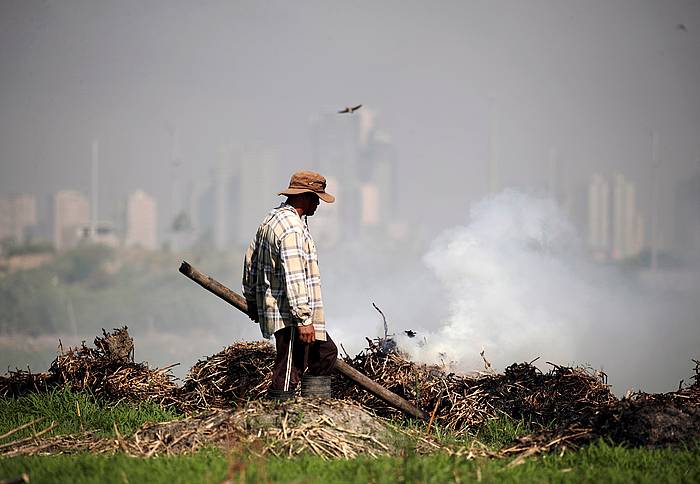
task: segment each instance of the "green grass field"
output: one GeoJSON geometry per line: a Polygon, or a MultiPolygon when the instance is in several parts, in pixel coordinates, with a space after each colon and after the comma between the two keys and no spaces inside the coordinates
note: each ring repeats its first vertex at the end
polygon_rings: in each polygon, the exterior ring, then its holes
{"type": "Polygon", "coordinates": [[[53,482],[92,483],[106,482],[125,483],[149,482],[158,483],[222,482],[226,477],[236,482],[371,482],[382,483],[405,482],[467,482],[480,480],[484,482],[642,482],[659,483],[698,482],[700,478],[700,455],[697,451],[679,450],[644,450],[613,447],[600,442],[573,453],[528,460],[523,465],[508,468],[508,460],[470,460],[438,454],[426,456],[409,455],[399,458],[388,458],[324,461],[316,457],[306,457],[289,460],[271,458],[263,460],[239,455],[228,455],[219,450],[212,449],[201,451],[193,455],[172,457],[134,458],[121,454],[109,455],[76,455],[20,457],[0,459],[0,477],[6,479],[28,472],[33,482],[53,482]]]}
{"type": "MultiPolygon", "coordinates": [[[[45,420],[36,425],[36,429],[46,426],[54,420],[58,425],[51,435],[79,433],[83,430],[95,432],[100,435],[113,435],[115,423],[122,434],[130,434],[146,421],[157,422],[171,420],[178,417],[174,412],[166,410],[155,404],[147,403],[137,405],[122,403],[112,407],[101,404],[87,392],[75,393],[66,388],[57,388],[42,394],[31,394],[18,398],[0,398],[0,435],[23,424],[41,417],[45,420]]],[[[31,429],[26,429],[13,435],[12,440],[31,435],[31,429]]]]}
{"type": "MultiPolygon", "coordinates": [[[[0,480],[14,478],[26,471],[32,482],[81,482],[158,483],[222,482],[227,479],[237,482],[370,482],[382,483],[405,482],[670,482],[700,482],[700,451],[687,449],[629,449],[600,441],[574,452],[529,459],[521,465],[510,467],[511,459],[468,459],[440,454],[419,456],[408,451],[401,457],[364,458],[352,460],[325,461],[315,456],[307,456],[290,460],[275,458],[258,458],[251,454],[231,453],[215,448],[206,449],[192,455],[143,459],[130,457],[123,454],[103,455],[86,454],[0,458],[0,480]]],[[[179,417],[152,404],[138,405],[120,404],[112,408],[102,404],[89,394],[60,389],[44,395],[32,395],[15,399],[0,399],[0,434],[39,417],[45,417],[44,425],[53,420],[59,423],[53,434],[79,433],[81,429],[93,431],[105,436],[112,435],[115,422],[121,433],[128,434],[147,421],[164,421],[179,417]],[[77,414],[78,404],[81,409],[81,418],[77,414]]],[[[464,443],[477,439],[493,448],[500,447],[527,430],[525,423],[503,420],[492,423],[473,436],[458,441],[448,433],[437,433],[443,442],[464,443]]],[[[0,445],[21,436],[17,433],[9,439],[0,440],[0,445]]]]}

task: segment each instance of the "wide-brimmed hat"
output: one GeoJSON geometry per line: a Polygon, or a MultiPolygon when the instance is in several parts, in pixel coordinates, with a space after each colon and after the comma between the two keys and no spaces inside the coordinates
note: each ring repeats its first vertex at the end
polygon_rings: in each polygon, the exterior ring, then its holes
{"type": "Polygon", "coordinates": [[[296,195],[304,193],[314,193],[322,200],[328,203],[334,203],[335,197],[325,191],[326,185],[326,179],[318,173],[310,171],[298,171],[293,174],[290,180],[289,187],[285,190],[278,193],[278,195],[296,195]]]}

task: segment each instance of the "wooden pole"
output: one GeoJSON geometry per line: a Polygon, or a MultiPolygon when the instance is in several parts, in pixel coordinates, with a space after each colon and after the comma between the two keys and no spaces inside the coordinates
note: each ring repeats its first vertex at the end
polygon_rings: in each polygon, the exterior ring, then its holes
{"type": "MultiPolygon", "coordinates": [[[[385,388],[358,371],[341,359],[336,359],[335,369],[340,373],[390,405],[418,419],[426,420],[426,414],[411,404],[406,400],[385,388]]],[[[183,274],[198,284],[248,315],[248,309],[246,299],[228,288],[211,277],[199,271],[183,260],[179,270],[183,274]]]]}
{"type": "Polygon", "coordinates": [[[248,314],[248,308],[247,303],[244,297],[231,290],[213,278],[201,272],[185,261],[183,261],[179,269],[180,272],[201,286],[235,307],[246,314],[248,314]]]}

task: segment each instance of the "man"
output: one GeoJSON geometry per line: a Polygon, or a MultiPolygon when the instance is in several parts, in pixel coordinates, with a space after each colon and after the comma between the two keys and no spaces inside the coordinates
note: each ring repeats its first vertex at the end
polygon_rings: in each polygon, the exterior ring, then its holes
{"type": "Polygon", "coordinates": [[[337,356],[337,348],[326,332],[316,248],[307,225],[302,219],[313,215],[319,204],[319,199],[331,204],[336,199],[325,191],[326,181],[320,174],[309,171],[299,171],[292,175],[288,188],[277,195],[287,195],[286,201],[271,211],[260,225],[245,255],[243,279],[243,292],[248,304],[250,318],[259,324],[264,337],[268,338],[274,334],[276,346],[276,355],[270,389],[270,397],[283,399],[291,397],[303,373],[314,376],[327,376],[332,372],[337,356]]]}

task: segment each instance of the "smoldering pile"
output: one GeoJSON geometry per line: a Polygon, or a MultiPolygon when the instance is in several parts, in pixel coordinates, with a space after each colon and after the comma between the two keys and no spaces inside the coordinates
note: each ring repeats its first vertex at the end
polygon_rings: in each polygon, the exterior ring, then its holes
{"type": "MultiPolygon", "coordinates": [[[[700,363],[695,360],[693,384],[679,387],[678,391],[662,394],[633,393],[620,400],[611,391],[604,373],[581,367],[566,367],[549,363],[551,370],[542,372],[530,362],[510,365],[502,374],[490,372],[474,376],[456,374],[441,366],[417,364],[409,360],[383,339],[368,340],[368,347],[354,358],[346,357],[347,362],[379,383],[429,413],[431,422],[458,435],[477,431],[487,422],[504,416],[525,422],[532,431],[509,448],[502,450],[504,454],[541,452],[557,448],[579,446],[600,438],[635,446],[657,447],[671,445],[694,444],[700,441],[700,363]]],[[[398,411],[343,379],[335,378],[335,397],[355,400],[384,417],[400,418],[398,411]]]]}
{"type": "Polygon", "coordinates": [[[571,422],[552,428],[544,429],[519,438],[514,446],[502,450],[503,454],[530,454],[567,446],[576,447],[598,438],[604,438],[613,442],[638,447],[657,448],[661,447],[696,446],[700,443],[700,363],[694,359],[695,365],[694,383],[688,386],[679,385],[678,391],[660,394],[651,394],[639,392],[629,394],[615,404],[599,409],[598,413],[581,422],[583,425],[571,422]]]}
{"type": "Polygon", "coordinates": [[[608,422],[610,436],[616,441],[621,441],[637,446],[646,446],[657,447],[682,443],[700,442],[700,360],[693,360],[695,365],[692,385],[684,386],[682,381],[677,391],[663,394],[650,394],[642,392],[633,393],[622,400],[608,422]]]}
{"type": "MultiPolygon", "coordinates": [[[[428,412],[434,423],[459,435],[478,429],[488,421],[506,416],[518,420],[522,419],[534,428],[569,425],[590,426],[600,413],[619,403],[605,382],[605,375],[582,368],[572,368],[553,365],[550,371],[543,373],[530,362],[510,365],[503,374],[488,373],[475,376],[461,375],[446,371],[445,367],[417,364],[410,361],[398,351],[385,351],[382,339],[368,341],[369,347],[353,358],[346,357],[347,362],[379,383],[428,412]]],[[[348,382],[338,379],[335,385],[336,397],[354,399],[383,416],[398,417],[397,411],[348,382]]]]}
{"type": "Polygon", "coordinates": [[[115,404],[122,401],[137,402],[151,401],[163,406],[175,406],[178,402],[176,397],[178,388],[167,369],[150,369],[147,364],[133,362],[133,339],[129,336],[127,327],[114,330],[110,333],[103,330],[103,335],[95,338],[93,348],[86,346],[84,341],[80,347],[65,350],[59,345],[59,353],[47,373],[33,373],[29,370],[17,370],[6,376],[0,376],[0,395],[13,397],[32,392],[45,391],[61,386],[69,386],[73,391],[89,390],[98,398],[115,404]]]}

